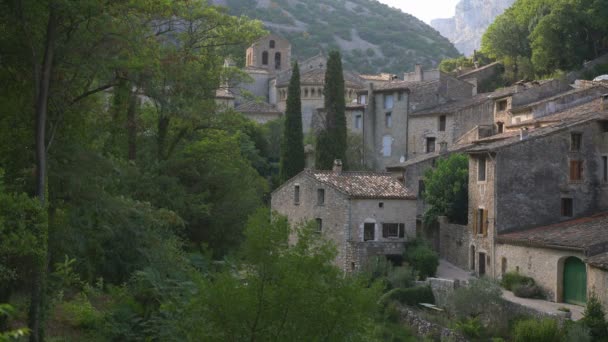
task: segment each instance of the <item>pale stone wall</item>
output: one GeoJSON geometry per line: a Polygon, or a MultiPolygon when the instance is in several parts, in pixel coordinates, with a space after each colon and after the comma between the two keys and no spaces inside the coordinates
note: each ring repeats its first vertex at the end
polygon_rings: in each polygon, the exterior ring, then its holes
{"type": "Polygon", "coordinates": [[[441,115],[437,114],[427,115],[411,116],[409,122],[408,131],[409,129],[408,137],[407,150],[408,160],[422,154],[426,154],[426,144],[427,138],[435,138],[435,151],[440,151],[440,144],[443,142],[447,143],[447,146],[451,146],[454,141],[454,115],[445,115],[446,119],[446,126],[444,131],[439,131],[439,119],[441,115]]]}
{"type": "Polygon", "coordinates": [[[417,208],[416,217],[422,218],[427,208],[427,206],[423,198],[420,193],[420,181],[424,179],[424,173],[429,169],[433,167],[435,158],[430,159],[426,160],[407,166],[404,171],[404,183],[406,188],[410,189],[413,193],[417,194],[417,208]]]}
{"type": "Polygon", "coordinates": [[[252,79],[252,83],[241,83],[236,87],[230,89],[236,96],[236,106],[241,104],[250,100],[244,97],[247,93],[263,100],[264,101],[269,101],[269,82],[270,78],[269,74],[265,71],[251,70],[244,70],[252,79]]]}
{"type": "Polygon", "coordinates": [[[291,67],[291,44],[285,39],[277,35],[271,34],[260,39],[253,43],[246,51],[246,66],[252,66],[252,67],[268,69],[272,73],[288,69],[291,67]],[[280,68],[275,68],[275,54],[280,52],[280,68]],[[267,65],[263,64],[263,60],[262,56],[265,51],[268,55],[267,65]],[[274,41],[274,47],[269,46],[271,41],[274,41]]]}
{"type": "Polygon", "coordinates": [[[440,217],[439,220],[440,250],[439,249],[440,257],[457,266],[463,269],[469,269],[470,265],[469,260],[468,246],[473,237],[471,228],[467,226],[449,223],[446,217],[440,217]]]}
{"type": "Polygon", "coordinates": [[[584,256],[582,252],[540,248],[536,248],[528,246],[519,246],[507,244],[497,244],[496,249],[495,268],[500,271],[499,276],[502,276],[503,262],[506,262],[506,272],[518,272],[523,275],[533,278],[537,284],[541,287],[546,295],[548,300],[556,302],[563,302],[563,266],[565,259],[572,256],[583,260],[584,256]]]}
{"type": "Polygon", "coordinates": [[[452,135],[454,139],[458,139],[476,126],[490,126],[494,123],[493,118],[493,101],[487,100],[482,102],[455,112],[454,116],[453,131],[452,135]]]}
{"type": "Polygon", "coordinates": [[[587,265],[587,291],[588,295],[593,292],[597,295],[599,299],[603,304],[604,310],[608,311],[608,271],[593,266],[587,265]]]}

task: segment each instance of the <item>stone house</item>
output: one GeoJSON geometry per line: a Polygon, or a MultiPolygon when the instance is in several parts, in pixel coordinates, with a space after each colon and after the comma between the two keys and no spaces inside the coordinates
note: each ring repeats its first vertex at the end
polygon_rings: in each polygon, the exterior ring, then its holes
{"type": "MultiPolygon", "coordinates": [[[[314,221],[321,236],[332,241],[337,248],[338,253],[335,264],[346,272],[350,272],[361,269],[371,256],[385,256],[399,260],[405,249],[406,242],[415,236],[415,215],[416,197],[400,182],[387,173],[363,172],[341,172],[341,162],[337,161],[332,171],[318,171],[306,170],[286,182],[272,193],[271,207],[274,212],[287,216],[292,225],[314,221]]],[[[291,235],[291,241],[295,240],[295,234],[291,235]]]]}
{"type": "MultiPolygon", "coordinates": [[[[477,141],[474,147],[466,149],[469,156],[469,223],[463,236],[470,238],[460,246],[461,255],[468,251],[468,265],[463,265],[479,274],[499,278],[507,271],[517,271],[535,279],[553,301],[585,302],[585,293],[591,292],[606,275],[601,270],[603,254],[608,252],[608,226],[603,223],[604,215],[594,216],[608,209],[608,113],[602,102],[598,100],[540,119],[554,121],[552,125],[514,132],[507,132],[477,141]],[[585,265],[587,258],[597,266],[585,265]]],[[[447,225],[439,227],[442,238],[446,229],[456,229],[447,225]]],[[[604,303],[608,305],[608,294],[604,290],[601,295],[604,303]]]]}
{"type": "Polygon", "coordinates": [[[283,113],[274,106],[262,101],[250,101],[243,103],[235,108],[236,111],[242,113],[246,117],[258,123],[263,124],[269,121],[275,120],[282,117],[283,113]]]}

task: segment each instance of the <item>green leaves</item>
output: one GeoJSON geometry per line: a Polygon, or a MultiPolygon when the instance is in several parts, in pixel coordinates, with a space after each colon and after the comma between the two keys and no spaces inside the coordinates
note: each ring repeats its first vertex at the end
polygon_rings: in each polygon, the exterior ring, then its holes
{"type": "Polygon", "coordinates": [[[426,224],[432,224],[439,216],[446,215],[452,222],[464,224],[467,222],[468,210],[468,156],[461,154],[452,154],[446,159],[438,159],[435,169],[430,169],[426,172],[424,177],[425,187],[424,198],[430,207],[425,214],[424,219],[426,224]]]}
{"type": "Polygon", "coordinates": [[[280,181],[284,182],[292,178],[304,169],[305,165],[305,160],[302,125],[302,121],[300,78],[299,67],[296,61],[293,66],[292,73],[288,89],[287,107],[285,113],[285,122],[281,146],[280,175],[280,181]]]}

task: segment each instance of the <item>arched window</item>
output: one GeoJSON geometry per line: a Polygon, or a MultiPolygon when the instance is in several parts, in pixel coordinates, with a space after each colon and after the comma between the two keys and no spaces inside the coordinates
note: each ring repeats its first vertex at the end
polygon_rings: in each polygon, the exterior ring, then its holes
{"type": "Polygon", "coordinates": [[[268,52],[266,51],[265,50],[262,54],[262,64],[264,65],[268,65],[268,52]]]}
{"type": "Polygon", "coordinates": [[[275,69],[281,69],[281,54],[280,52],[276,52],[275,55],[275,69]]]}
{"type": "Polygon", "coordinates": [[[269,48],[272,49],[276,48],[275,47],[275,42],[274,40],[270,40],[269,44],[269,48]]]}

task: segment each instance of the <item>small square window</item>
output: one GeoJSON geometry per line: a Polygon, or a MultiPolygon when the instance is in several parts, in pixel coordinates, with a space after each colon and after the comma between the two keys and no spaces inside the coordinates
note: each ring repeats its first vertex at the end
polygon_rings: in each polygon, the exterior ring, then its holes
{"type": "Polygon", "coordinates": [[[379,202],[378,205],[379,208],[383,208],[384,207],[384,203],[383,202],[379,202]]]}
{"type": "Polygon", "coordinates": [[[439,131],[445,131],[446,129],[446,117],[445,115],[441,115],[439,118],[439,131]]]}
{"type": "Polygon", "coordinates": [[[432,137],[428,138],[426,138],[426,152],[429,153],[435,152],[436,138],[432,137]]]}
{"type": "Polygon", "coordinates": [[[480,156],[478,159],[478,181],[485,181],[486,179],[486,157],[484,156],[480,156]]]}
{"type": "Polygon", "coordinates": [[[391,128],[392,126],[392,114],[393,113],[389,112],[385,114],[385,124],[387,128],[391,128]]]}
{"type": "Polygon", "coordinates": [[[561,201],[561,216],[564,217],[572,217],[573,215],[573,199],[571,198],[562,198],[561,201]]]}
{"type": "Polygon", "coordinates": [[[572,133],[571,136],[571,151],[580,151],[582,142],[582,134],[580,133],[572,133]]]}
{"type": "Polygon", "coordinates": [[[325,201],[325,190],[323,189],[317,189],[317,205],[321,206],[324,205],[325,201]]]}

